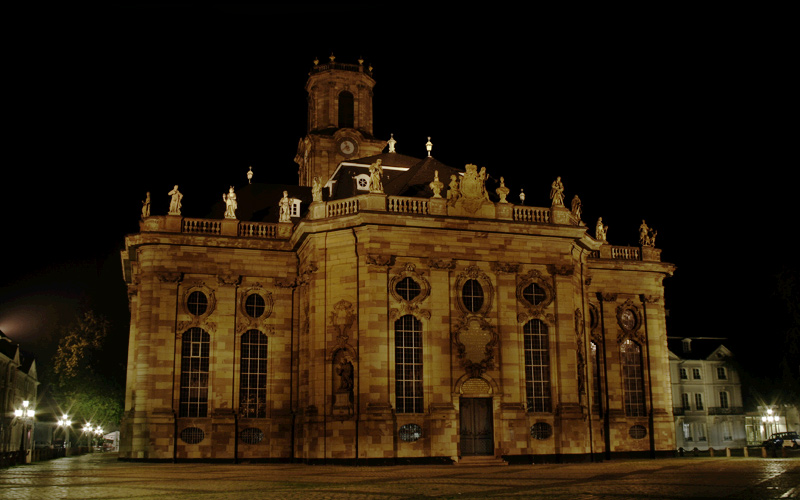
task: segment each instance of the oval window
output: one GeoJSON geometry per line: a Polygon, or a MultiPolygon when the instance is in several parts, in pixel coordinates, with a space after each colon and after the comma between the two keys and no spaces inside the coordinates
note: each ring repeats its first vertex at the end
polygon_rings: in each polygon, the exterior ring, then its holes
{"type": "Polygon", "coordinates": [[[462,301],[467,310],[474,313],[480,311],[481,307],[483,306],[484,300],[483,288],[477,280],[469,278],[463,286],[462,291],[462,301]]]}
{"type": "Polygon", "coordinates": [[[422,437],[422,429],[419,425],[415,424],[406,424],[401,426],[399,430],[399,436],[402,441],[407,442],[412,442],[416,441],[422,437]]]}
{"type": "Polygon", "coordinates": [[[194,291],[188,296],[187,303],[187,307],[190,313],[195,316],[199,316],[205,313],[207,309],[208,305],[208,301],[206,296],[203,292],[199,291],[194,291]]]}

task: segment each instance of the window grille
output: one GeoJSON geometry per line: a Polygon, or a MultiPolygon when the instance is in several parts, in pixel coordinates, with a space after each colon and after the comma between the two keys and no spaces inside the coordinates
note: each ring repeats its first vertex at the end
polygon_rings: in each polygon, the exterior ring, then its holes
{"type": "Polygon", "coordinates": [[[395,368],[396,390],[396,413],[423,413],[423,392],[422,375],[423,371],[422,354],[422,323],[412,315],[404,315],[395,322],[395,368]]]}
{"type": "Polygon", "coordinates": [[[622,366],[623,387],[625,411],[627,416],[645,416],[644,380],[643,375],[641,349],[639,345],[629,339],[624,341],[620,349],[622,366]]]}
{"type": "Polygon", "coordinates": [[[527,410],[534,412],[551,412],[550,369],[549,343],[547,326],[540,320],[535,319],[526,323],[523,328],[523,340],[524,348],[527,410]]]}
{"type": "Polygon", "coordinates": [[[188,427],[181,430],[180,435],[180,439],[184,442],[188,444],[197,444],[201,442],[204,438],[204,432],[202,429],[195,427],[188,427]]]}
{"type": "Polygon", "coordinates": [[[547,423],[543,422],[537,422],[531,426],[531,436],[535,439],[540,440],[544,440],[549,438],[552,436],[553,430],[551,425],[547,423]]]}
{"type": "Polygon", "coordinates": [[[643,439],[647,434],[647,429],[642,425],[632,425],[629,430],[629,435],[634,439],[643,439]]]}
{"type": "Polygon", "coordinates": [[[251,427],[252,428],[246,428],[241,431],[239,435],[241,441],[247,444],[257,444],[263,441],[264,437],[264,433],[260,429],[251,427]]]}
{"type": "Polygon", "coordinates": [[[408,442],[413,442],[419,440],[422,436],[422,429],[419,425],[415,424],[406,424],[401,426],[399,430],[399,437],[401,441],[408,442]]]}
{"type": "Polygon", "coordinates": [[[179,417],[206,417],[208,406],[209,358],[210,334],[199,328],[195,327],[186,331],[182,337],[182,348],[181,371],[179,410],[179,417]]]}
{"type": "Polygon", "coordinates": [[[257,330],[249,330],[242,335],[241,342],[240,387],[240,413],[243,418],[265,418],[267,405],[267,366],[268,340],[265,334],[257,330]]]}

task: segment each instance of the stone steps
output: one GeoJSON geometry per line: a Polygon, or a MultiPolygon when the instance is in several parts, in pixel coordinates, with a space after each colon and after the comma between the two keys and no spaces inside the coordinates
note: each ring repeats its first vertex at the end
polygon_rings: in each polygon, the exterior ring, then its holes
{"type": "Polygon", "coordinates": [[[488,455],[479,455],[477,456],[471,456],[461,457],[455,465],[474,466],[504,466],[509,464],[501,458],[488,455]]]}

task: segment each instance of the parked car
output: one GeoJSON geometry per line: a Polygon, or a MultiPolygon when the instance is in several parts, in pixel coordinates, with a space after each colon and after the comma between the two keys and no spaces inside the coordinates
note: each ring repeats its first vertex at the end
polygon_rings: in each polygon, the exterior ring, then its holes
{"type": "Polygon", "coordinates": [[[800,437],[797,432],[791,431],[785,432],[773,433],[770,438],[762,443],[762,446],[768,448],[780,448],[784,446],[791,446],[795,448],[800,447],[800,437]]]}

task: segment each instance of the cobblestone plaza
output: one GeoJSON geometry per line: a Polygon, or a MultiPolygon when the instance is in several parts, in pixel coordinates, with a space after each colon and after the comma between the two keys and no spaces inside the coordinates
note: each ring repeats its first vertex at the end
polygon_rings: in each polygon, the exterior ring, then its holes
{"type": "Polygon", "coordinates": [[[620,460],[599,463],[495,466],[472,466],[462,465],[374,467],[316,466],[293,464],[146,463],[117,461],[117,454],[97,454],[13,467],[0,472],[0,498],[5,499],[210,499],[351,500],[466,499],[485,498],[522,499],[704,499],[709,498],[758,499],[800,498],[800,461],[796,458],[774,459],[752,458],[692,458],[620,460]]]}

